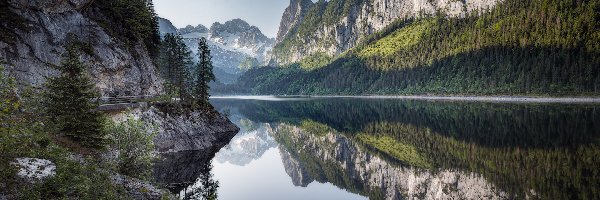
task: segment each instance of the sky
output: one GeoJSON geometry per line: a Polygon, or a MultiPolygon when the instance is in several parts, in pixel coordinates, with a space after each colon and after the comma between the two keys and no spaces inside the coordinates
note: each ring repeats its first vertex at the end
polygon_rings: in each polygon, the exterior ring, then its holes
{"type": "Polygon", "coordinates": [[[223,23],[232,19],[240,18],[246,21],[251,25],[257,26],[266,36],[274,38],[276,36],[282,15],[285,9],[289,4],[290,0],[153,0],[157,14],[161,17],[169,19],[176,27],[181,28],[190,25],[195,26],[199,24],[204,24],[208,29],[215,22],[223,23]]]}

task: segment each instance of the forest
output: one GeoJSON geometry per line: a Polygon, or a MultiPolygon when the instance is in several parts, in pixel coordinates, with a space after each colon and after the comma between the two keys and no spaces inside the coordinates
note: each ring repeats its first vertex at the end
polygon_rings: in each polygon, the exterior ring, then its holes
{"type": "MultiPolygon", "coordinates": [[[[215,93],[288,94],[438,94],[444,95],[457,94],[486,95],[587,95],[596,96],[600,90],[600,1],[596,0],[534,0],[530,1],[506,0],[482,15],[475,13],[463,18],[449,18],[440,13],[434,15],[395,21],[383,30],[367,37],[355,47],[334,58],[319,56],[300,63],[277,67],[264,67],[251,70],[241,77],[237,85],[215,89],[215,93]]],[[[326,22],[319,21],[315,26],[326,22]]]]}

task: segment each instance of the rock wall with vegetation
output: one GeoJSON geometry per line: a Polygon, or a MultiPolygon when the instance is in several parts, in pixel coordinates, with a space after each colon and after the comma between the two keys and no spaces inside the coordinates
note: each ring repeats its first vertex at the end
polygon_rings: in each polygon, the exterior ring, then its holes
{"type": "Polygon", "coordinates": [[[312,2],[308,0],[292,0],[283,15],[276,46],[273,51],[272,65],[285,65],[310,59],[320,54],[326,54],[330,59],[357,45],[362,40],[372,34],[382,30],[395,21],[428,16],[440,12],[450,17],[463,17],[473,12],[484,12],[497,4],[501,0],[469,0],[465,1],[443,0],[436,0],[432,1],[424,0],[413,1],[403,0],[337,0],[312,2]]]}
{"type": "Polygon", "coordinates": [[[2,23],[0,27],[0,61],[5,62],[7,69],[12,76],[16,77],[20,85],[28,85],[41,86],[48,77],[58,75],[55,67],[59,65],[61,56],[65,51],[65,45],[72,43],[80,45],[84,53],[81,57],[82,61],[89,66],[89,71],[96,85],[105,96],[124,95],[155,95],[162,91],[161,79],[157,75],[152,56],[152,52],[148,53],[158,42],[152,33],[152,22],[147,20],[151,12],[147,10],[146,1],[111,1],[73,0],[65,1],[59,0],[29,1],[10,0],[0,3],[1,17],[2,23]]]}

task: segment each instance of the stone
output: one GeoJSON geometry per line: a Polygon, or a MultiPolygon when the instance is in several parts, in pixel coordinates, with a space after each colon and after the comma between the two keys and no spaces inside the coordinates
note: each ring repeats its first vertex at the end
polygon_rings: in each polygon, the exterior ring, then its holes
{"type": "Polygon", "coordinates": [[[27,180],[31,182],[37,182],[49,177],[56,175],[56,165],[52,162],[48,160],[35,158],[17,158],[15,162],[10,163],[17,166],[19,170],[17,174],[18,176],[27,180]]]}
{"type": "Polygon", "coordinates": [[[164,113],[153,107],[152,107],[137,114],[141,120],[148,124],[152,124],[158,127],[158,134],[154,139],[156,150],[161,153],[173,152],[207,150],[211,149],[215,146],[223,146],[231,140],[239,130],[239,128],[222,115],[210,116],[197,112],[192,112],[189,114],[170,114],[164,113]]]}

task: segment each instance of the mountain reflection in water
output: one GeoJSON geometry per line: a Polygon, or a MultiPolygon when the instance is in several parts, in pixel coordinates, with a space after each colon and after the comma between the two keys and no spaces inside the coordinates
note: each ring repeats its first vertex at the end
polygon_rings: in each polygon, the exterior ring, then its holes
{"type": "Polygon", "coordinates": [[[220,99],[211,100],[218,110],[230,114],[230,119],[242,129],[229,145],[219,151],[213,161],[213,179],[219,181],[219,199],[254,198],[279,199],[401,199],[408,198],[431,199],[443,198],[492,199],[599,199],[600,133],[600,105],[591,105],[454,102],[439,102],[383,99],[313,98],[305,100],[279,101],[220,99]]]}

